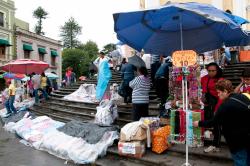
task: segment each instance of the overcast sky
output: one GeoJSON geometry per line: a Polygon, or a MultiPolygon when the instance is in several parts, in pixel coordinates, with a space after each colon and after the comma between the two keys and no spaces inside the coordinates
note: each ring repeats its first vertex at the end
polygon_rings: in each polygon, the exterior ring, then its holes
{"type": "Polygon", "coordinates": [[[36,20],[32,15],[32,13],[38,6],[42,6],[49,14],[48,18],[43,22],[44,31],[46,36],[59,40],[59,32],[60,26],[64,24],[72,15],[82,27],[82,34],[79,38],[80,41],[85,42],[89,40],[95,41],[98,45],[100,50],[106,44],[111,42],[115,42],[116,38],[115,34],[113,30],[113,19],[112,14],[118,12],[135,10],[139,10],[139,0],[14,0],[16,9],[16,17],[30,23],[30,31],[33,31],[36,20]]]}

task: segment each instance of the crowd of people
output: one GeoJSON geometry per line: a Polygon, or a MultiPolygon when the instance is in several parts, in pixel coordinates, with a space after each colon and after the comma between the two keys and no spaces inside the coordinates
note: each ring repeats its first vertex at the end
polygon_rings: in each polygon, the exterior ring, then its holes
{"type": "Polygon", "coordinates": [[[18,81],[13,79],[11,80],[7,80],[6,83],[6,88],[3,90],[2,95],[2,101],[7,111],[6,116],[7,117],[11,115],[12,114],[16,114],[17,112],[16,108],[15,108],[14,104],[17,99],[18,98],[16,97],[21,98],[17,100],[21,102],[24,97],[35,98],[35,103],[40,103],[38,102],[43,101],[39,99],[43,99],[47,100],[49,95],[51,94],[51,92],[58,89],[58,85],[56,79],[50,79],[46,76],[44,72],[41,74],[42,75],[33,73],[27,76],[30,78],[26,81],[18,81]],[[21,94],[16,95],[19,90],[20,88],[22,92],[20,92],[21,94]]]}

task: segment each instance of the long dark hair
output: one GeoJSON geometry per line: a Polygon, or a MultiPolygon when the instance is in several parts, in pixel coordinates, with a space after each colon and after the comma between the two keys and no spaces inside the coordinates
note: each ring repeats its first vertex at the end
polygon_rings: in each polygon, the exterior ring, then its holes
{"type": "Polygon", "coordinates": [[[144,67],[140,67],[138,70],[140,74],[145,76],[146,78],[148,76],[148,72],[147,68],[143,66],[144,67]]]}
{"type": "Polygon", "coordinates": [[[217,73],[215,77],[216,78],[221,78],[223,74],[222,70],[217,63],[213,62],[211,63],[209,63],[206,68],[208,70],[209,67],[211,66],[215,66],[217,71],[217,73]]]}
{"type": "Polygon", "coordinates": [[[40,75],[43,77],[45,77],[45,73],[44,72],[40,75]]]}

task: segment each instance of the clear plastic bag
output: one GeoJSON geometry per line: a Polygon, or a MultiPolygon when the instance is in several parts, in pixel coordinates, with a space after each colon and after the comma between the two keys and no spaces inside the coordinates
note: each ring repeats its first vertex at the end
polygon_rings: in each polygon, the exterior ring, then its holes
{"type": "Polygon", "coordinates": [[[95,116],[95,123],[101,125],[105,126],[109,126],[114,123],[115,119],[119,118],[118,117],[118,114],[117,107],[113,102],[112,100],[103,100],[97,108],[97,112],[95,116]]]}

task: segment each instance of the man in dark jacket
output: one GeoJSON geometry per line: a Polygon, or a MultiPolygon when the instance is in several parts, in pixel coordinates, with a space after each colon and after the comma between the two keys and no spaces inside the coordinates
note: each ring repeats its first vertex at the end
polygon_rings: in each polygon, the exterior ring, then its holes
{"type": "Polygon", "coordinates": [[[131,103],[132,99],[132,90],[129,86],[129,82],[134,79],[135,75],[134,74],[136,70],[136,67],[131,64],[127,63],[126,63],[122,65],[121,71],[122,81],[123,79],[122,85],[124,101],[124,103],[131,103]]]}
{"type": "Polygon", "coordinates": [[[163,106],[166,102],[167,97],[168,99],[169,93],[169,67],[171,67],[172,66],[171,61],[169,58],[164,61],[166,62],[163,62],[157,71],[155,75],[155,86],[157,95],[161,100],[161,106],[163,106]]]}
{"type": "Polygon", "coordinates": [[[250,99],[243,94],[233,94],[233,88],[232,83],[228,80],[219,80],[216,86],[219,98],[224,101],[215,114],[214,118],[212,120],[204,121],[196,121],[193,123],[194,127],[207,127],[220,126],[222,130],[222,133],[224,136],[231,152],[235,165],[236,166],[250,166],[250,106],[250,99]]]}

